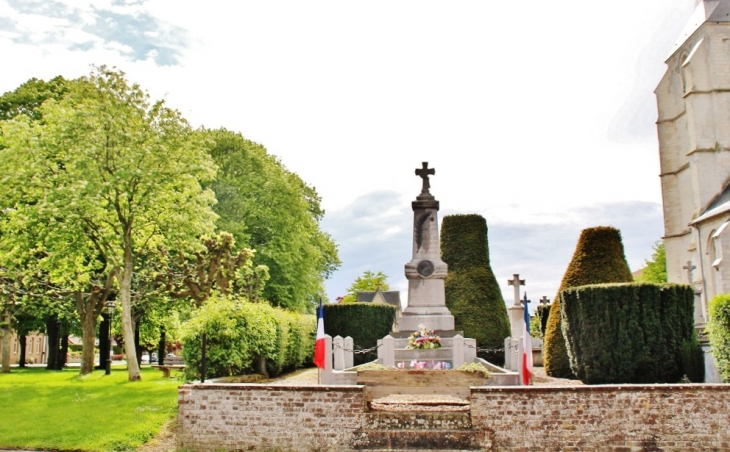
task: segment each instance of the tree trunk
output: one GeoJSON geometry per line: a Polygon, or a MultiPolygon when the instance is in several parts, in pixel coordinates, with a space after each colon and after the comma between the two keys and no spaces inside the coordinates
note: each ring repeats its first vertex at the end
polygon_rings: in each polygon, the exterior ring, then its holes
{"type": "Polygon", "coordinates": [[[269,376],[266,364],[266,358],[264,357],[259,357],[255,359],[257,360],[256,361],[259,373],[259,374],[263,375],[268,380],[269,376]]]}
{"type": "Polygon", "coordinates": [[[55,318],[50,318],[46,320],[47,348],[47,353],[46,370],[55,370],[58,357],[59,349],[60,329],[55,318]]]}
{"type": "Polygon", "coordinates": [[[75,293],[77,310],[81,320],[82,338],[82,355],[81,360],[80,375],[84,375],[92,373],[94,368],[94,345],[95,345],[98,304],[100,297],[96,292],[86,297],[79,291],[75,293]]]}
{"type": "Polygon", "coordinates": [[[120,287],[122,307],[122,318],[123,336],[125,347],[125,351],[128,369],[128,377],[129,381],[141,380],[141,376],[136,353],[134,335],[134,326],[132,319],[131,285],[133,270],[132,240],[130,232],[125,231],[124,244],[124,265],[120,287]]]}
{"type": "Polygon", "coordinates": [[[67,363],[68,351],[69,339],[68,332],[66,328],[62,327],[61,345],[60,352],[60,356],[58,362],[59,362],[59,366],[57,370],[63,370],[63,369],[67,363]]]}
{"type": "Polygon", "coordinates": [[[158,346],[158,364],[163,366],[164,362],[164,358],[166,353],[166,345],[165,341],[166,337],[164,326],[162,328],[161,326],[160,338],[158,346]]]}
{"type": "Polygon", "coordinates": [[[134,323],[135,325],[134,331],[135,331],[134,339],[135,349],[137,357],[137,363],[141,368],[142,349],[140,343],[140,326],[141,318],[137,318],[134,323]]]}
{"type": "Polygon", "coordinates": [[[2,373],[10,373],[10,359],[11,337],[10,321],[11,321],[9,308],[5,306],[3,318],[4,326],[0,330],[0,335],[2,335],[2,354],[1,358],[2,364],[2,373]]]}
{"type": "Polygon", "coordinates": [[[24,335],[20,335],[18,338],[20,349],[20,353],[18,365],[19,367],[23,368],[25,367],[25,363],[27,358],[26,353],[27,337],[24,335]]]}

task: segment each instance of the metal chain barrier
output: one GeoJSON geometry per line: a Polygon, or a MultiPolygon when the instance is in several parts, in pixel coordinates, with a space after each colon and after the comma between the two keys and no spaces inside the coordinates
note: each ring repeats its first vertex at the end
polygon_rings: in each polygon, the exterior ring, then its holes
{"type": "Polygon", "coordinates": [[[333,349],[342,349],[343,351],[352,353],[357,355],[358,354],[363,354],[371,352],[382,346],[382,344],[366,349],[362,349],[358,346],[354,346],[355,350],[351,349],[343,348],[345,347],[338,345],[340,344],[333,344],[333,349]]]}

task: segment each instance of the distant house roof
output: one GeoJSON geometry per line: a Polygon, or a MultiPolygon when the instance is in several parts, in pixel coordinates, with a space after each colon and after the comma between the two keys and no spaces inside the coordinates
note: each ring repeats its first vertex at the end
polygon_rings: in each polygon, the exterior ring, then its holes
{"type": "Polygon", "coordinates": [[[357,302],[364,302],[368,303],[377,302],[386,303],[394,306],[401,310],[400,295],[400,291],[383,291],[379,290],[374,291],[367,291],[357,292],[357,302]]]}

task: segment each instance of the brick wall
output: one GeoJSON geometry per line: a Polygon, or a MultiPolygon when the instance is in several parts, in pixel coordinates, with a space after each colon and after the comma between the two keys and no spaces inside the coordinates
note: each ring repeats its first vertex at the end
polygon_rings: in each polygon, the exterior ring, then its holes
{"type": "Polygon", "coordinates": [[[362,387],[352,386],[318,386],[300,387],[265,385],[227,384],[199,384],[181,386],[179,390],[178,441],[179,448],[200,451],[240,450],[279,451],[313,451],[340,450],[337,444],[348,444],[355,429],[360,428],[364,404],[362,387]]]}
{"type": "MultiPolygon", "coordinates": [[[[519,451],[565,450],[608,450],[623,451],[657,450],[672,451],[701,450],[730,450],[730,385],[622,385],[616,386],[534,387],[472,387],[471,406],[472,424],[485,450],[519,451]]],[[[196,451],[242,450],[270,451],[350,451],[355,431],[365,425],[363,390],[358,386],[291,387],[258,385],[203,384],[182,386],[179,391],[178,444],[180,448],[196,451]]]]}
{"type": "Polygon", "coordinates": [[[617,385],[609,386],[543,387],[515,388],[506,387],[484,388],[472,388],[472,424],[485,432],[494,450],[611,450],[622,451],[661,450],[730,450],[730,385],[617,385]]]}

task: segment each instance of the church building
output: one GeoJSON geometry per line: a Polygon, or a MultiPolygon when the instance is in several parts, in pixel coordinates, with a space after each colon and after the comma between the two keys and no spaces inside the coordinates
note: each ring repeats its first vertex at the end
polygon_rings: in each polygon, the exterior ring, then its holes
{"type": "MultiPolygon", "coordinates": [[[[730,184],[730,0],[697,0],[694,12],[678,39],[666,61],[668,68],[655,91],[658,107],[658,130],[665,232],[664,238],[667,260],[667,275],[670,282],[691,284],[695,290],[695,304],[694,319],[698,332],[704,330],[708,317],[708,302],[717,294],[730,292],[730,184]]],[[[706,381],[721,381],[704,340],[706,381]]]]}

